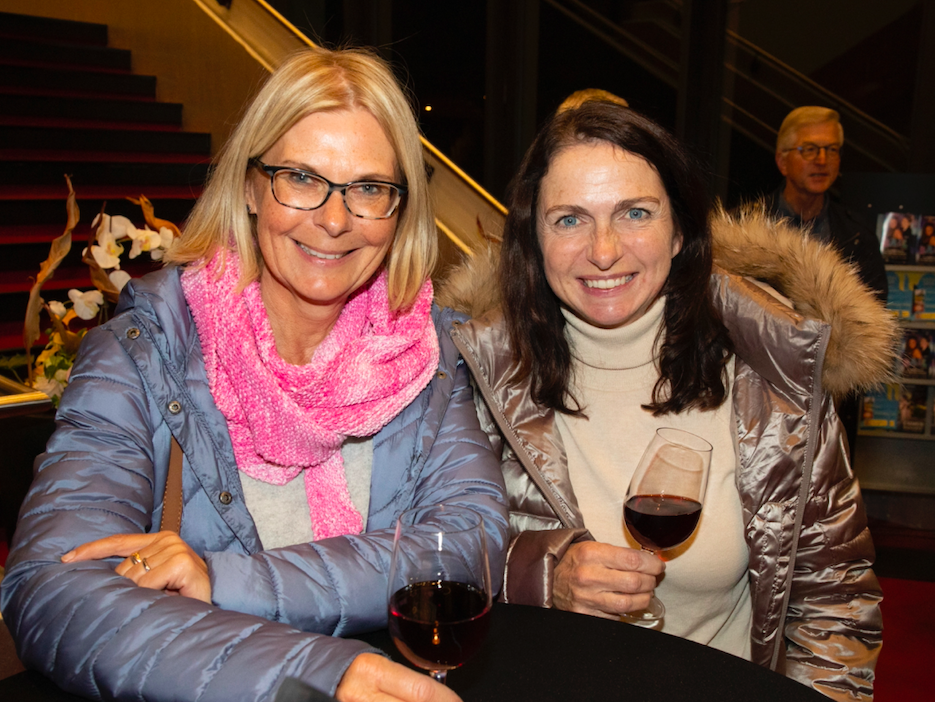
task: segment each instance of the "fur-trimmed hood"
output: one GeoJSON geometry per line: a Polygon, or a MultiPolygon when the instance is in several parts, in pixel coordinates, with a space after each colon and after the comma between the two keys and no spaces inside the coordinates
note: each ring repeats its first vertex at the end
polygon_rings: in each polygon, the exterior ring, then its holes
{"type": "MultiPolygon", "coordinates": [[[[735,214],[719,209],[711,215],[715,266],[727,273],[764,282],[790,300],[798,314],[826,322],[832,328],[823,368],[822,385],[835,396],[842,396],[854,390],[864,390],[892,379],[899,329],[892,316],[860,280],[853,265],[844,263],[835,249],[808,236],[785,220],[774,221],[757,205],[735,214]]],[[[496,277],[499,247],[491,246],[477,252],[449,273],[436,287],[438,304],[478,317],[499,305],[499,289],[496,277]]]]}

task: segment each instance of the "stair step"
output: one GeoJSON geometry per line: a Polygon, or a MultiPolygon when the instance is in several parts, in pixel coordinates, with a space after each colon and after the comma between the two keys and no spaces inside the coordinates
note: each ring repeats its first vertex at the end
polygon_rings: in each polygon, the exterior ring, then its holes
{"type": "Polygon", "coordinates": [[[0,148],[0,161],[65,161],[79,163],[117,163],[121,162],[126,163],[144,162],[151,163],[184,163],[193,164],[206,163],[210,161],[210,157],[204,153],[175,153],[92,151],[68,150],[14,149],[6,149],[0,148]]]}
{"type": "Polygon", "coordinates": [[[66,42],[89,45],[106,46],[108,42],[108,29],[106,25],[101,24],[46,18],[0,12],[0,36],[7,37],[32,38],[66,42]]]}
{"type": "MultiPolygon", "coordinates": [[[[15,245],[42,245],[49,246],[54,239],[61,235],[64,231],[65,224],[63,219],[62,225],[34,225],[0,226],[0,246],[15,245]]],[[[88,241],[91,231],[89,224],[91,220],[87,220],[86,225],[77,227],[72,233],[73,245],[88,241]]]]}
{"type": "Polygon", "coordinates": [[[185,185],[203,186],[208,173],[208,163],[193,164],[187,163],[149,163],[142,161],[127,163],[101,163],[75,162],[67,159],[58,161],[0,161],[0,185],[43,185],[56,186],[60,191],[65,187],[63,174],[69,174],[76,189],[82,192],[88,185],[103,185],[111,183],[146,186],[185,185]]]}
{"type": "Polygon", "coordinates": [[[51,42],[46,40],[26,38],[5,38],[0,44],[0,60],[6,63],[13,63],[20,65],[61,66],[72,68],[78,67],[104,69],[127,72],[131,70],[131,52],[127,50],[98,46],[93,46],[51,42]]]}
{"type": "MultiPolygon", "coordinates": [[[[49,242],[9,245],[4,247],[3,255],[0,259],[0,273],[17,274],[25,278],[34,277],[38,271],[40,263],[48,258],[49,250],[49,242]]],[[[83,265],[82,254],[87,245],[87,241],[77,242],[73,238],[72,246],[69,252],[62,261],[60,265],[62,269],[70,267],[79,268],[83,265]]],[[[90,234],[90,226],[83,228],[86,236],[90,234]]]]}
{"type": "Polygon", "coordinates": [[[18,350],[23,348],[23,321],[14,321],[0,321],[0,351],[7,352],[14,350],[18,350]]]}
{"type": "MultiPolygon", "coordinates": [[[[53,276],[43,284],[42,291],[67,290],[74,288],[85,290],[93,288],[88,267],[84,265],[72,267],[60,267],[55,271],[53,276]]],[[[38,266],[37,262],[36,269],[28,272],[22,271],[0,271],[0,294],[27,293],[31,289],[38,266]]],[[[139,277],[162,266],[160,263],[148,260],[148,256],[142,256],[140,263],[136,261],[121,265],[121,269],[125,270],[133,277],[139,277]]],[[[25,307],[21,308],[25,315],[25,307]]]]}
{"type": "Polygon", "coordinates": [[[145,95],[123,94],[103,91],[87,90],[77,90],[62,88],[50,88],[23,86],[7,86],[0,83],[0,95],[15,94],[20,95],[41,96],[61,98],[71,98],[101,100],[111,100],[132,101],[147,104],[155,104],[155,97],[151,95],[145,95]]]}
{"type": "Polygon", "coordinates": [[[132,151],[136,152],[153,151],[210,154],[211,137],[208,133],[94,129],[64,129],[18,126],[0,126],[0,149],[26,149],[100,151],[132,151]]]}
{"type": "MultiPolygon", "coordinates": [[[[48,200],[0,200],[0,221],[6,226],[35,225],[54,225],[64,229],[66,220],[65,199],[64,191],[59,191],[59,198],[48,200]]],[[[148,189],[138,186],[134,195],[145,194],[153,203],[156,217],[180,224],[186,219],[194,204],[194,197],[161,199],[151,195],[148,189]]],[[[106,201],[105,213],[112,215],[124,215],[140,227],[144,223],[140,207],[119,196],[106,201]]],[[[86,197],[82,192],[78,192],[78,205],[81,212],[81,225],[89,225],[105,203],[103,199],[86,197]]]]}
{"type": "Polygon", "coordinates": [[[49,91],[63,90],[75,94],[85,93],[140,96],[155,99],[156,77],[135,74],[74,69],[76,70],[0,64],[0,85],[19,88],[39,89],[49,91]]]}
{"type": "MultiPolygon", "coordinates": [[[[79,201],[86,199],[101,199],[112,200],[130,197],[138,197],[143,189],[150,200],[165,199],[196,199],[200,194],[202,189],[201,185],[153,185],[97,184],[97,185],[80,185],[79,201]]],[[[66,187],[64,183],[56,185],[0,185],[0,201],[45,200],[58,200],[64,202],[67,195],[66,187]]]]}
{"type": "Polygon", "coordinates": [[[70,117],[43,117],[9,116],[0,114],[0,126],[31,126],[64,129],[91,129],[114,130],[163,131],[178,132],[182,130],[178,125],[160,123],[126,122],[99,120],[88,120],[74,119],[70,117]]]}
{"type": "Polygon", "coordinates": [[[151,102],[143,102],[136,100],[109,100],[74,98],[40,95],[7,94],[0,101],[0,115],[35,118],[69,118],[77,120],[105,120],[122,123],[138,122],[142,124],[153,124],[158,123],[180,127],[182,122],[182,105],[177,103],[151,102]]]}

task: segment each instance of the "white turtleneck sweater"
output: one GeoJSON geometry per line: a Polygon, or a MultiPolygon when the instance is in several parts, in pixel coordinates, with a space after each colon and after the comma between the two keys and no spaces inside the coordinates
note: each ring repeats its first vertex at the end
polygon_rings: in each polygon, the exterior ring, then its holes
{"type": "MultiPolygon", "coordinates": [[[[662,631],[750,659],[751,602],[747,576],[748,549],[745,543],[741,504],[735,481],[737,465],[729,400],[713,411],[692,411],[655,417],[640,406],[650,402],[658,374],[654,344],[662,325],[665,299],[660,297],[640,319],[617,329],[595,328],[565,309],[566,333],[573,355],[573,392],[588,418],[578,418],[556,413],[556,423],[566,448],[571,481],[588,529],[598,541],[625,547],[640,548],[623,527],[623,501],[631,478],[643,452],[659,426],[671,426],[689,431],[706,439],[714,448],[708,485],[699,526],[685,545],[660,553],[668,566],[655,592],[667,609],[662,631]]],[[[732,377],[733,360],[727,377],[732,377]]]]}

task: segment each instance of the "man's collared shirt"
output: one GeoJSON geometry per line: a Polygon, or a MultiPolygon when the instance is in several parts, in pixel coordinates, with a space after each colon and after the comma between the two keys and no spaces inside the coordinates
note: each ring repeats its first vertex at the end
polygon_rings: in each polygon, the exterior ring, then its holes
{"type": "Polygon", "coordinates": [[[830,198],[825,193],[822,208],[816,217],[809,221],[804,221],[794,210],[783,194],[780,193],[777,203],[778,214],[783,217],[788,217],[794,225],[808,229],[812,237],[825,243],[831,243],[830,211],[830,198]]]}

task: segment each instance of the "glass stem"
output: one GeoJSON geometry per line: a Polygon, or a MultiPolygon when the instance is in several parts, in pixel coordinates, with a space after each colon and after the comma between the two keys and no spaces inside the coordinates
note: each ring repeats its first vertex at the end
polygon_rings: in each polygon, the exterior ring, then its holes
{"type": "Polygon", "coordinates": [[[432,670],[430,674],[436,681],[446,686],[447,674],[448,670],[432,670]]]}

